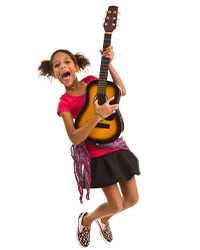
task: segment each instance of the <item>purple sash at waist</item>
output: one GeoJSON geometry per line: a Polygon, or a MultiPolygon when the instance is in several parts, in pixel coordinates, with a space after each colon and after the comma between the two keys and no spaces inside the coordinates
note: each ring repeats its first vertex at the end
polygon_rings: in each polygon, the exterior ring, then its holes
{"type": "MultiPolygon", "coordinates": [[[[87,148],[85,142],[81,142],[80,144],[71,146],[71,155],[74,161],[74,172],[78,187],[78,190],[80,194],[80,198],[79,199],[82,204],[83,202],[82,200],[83,196],[83,169],[84,167],[85,177],[85,187],[87,191],[86,198],[88,200],[89,200],[90,188],[91,181],[90,168],[90,159],[87,148]]],[[[117,148],[129,150],[129,149],[126,143],[123,139],[123,137],[119,138],[115,141],[111,143],[105,144],[97,144],[99,145],[94,144],[97,148],[104,149],[113,149],[117,148]]]]}

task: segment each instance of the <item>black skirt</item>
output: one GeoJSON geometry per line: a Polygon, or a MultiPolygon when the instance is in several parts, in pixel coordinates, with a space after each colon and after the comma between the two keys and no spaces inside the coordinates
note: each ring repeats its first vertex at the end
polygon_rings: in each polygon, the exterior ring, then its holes
{"type": "MultiPolygon", "coordinates": [[[[90,189],[91,188],[97,188],[106,187],[114,184],[120,181],[124,180],[128,181],[129,180],[135,175],[140,175],[139,162],[136,156],[129,150],[123,150],[122,149],[103,155],[99,157],[90,159],[91,181],[90,189]]],[[[83,186],[85,189],[85,184],[84,171],[83,174],[83,186]]]]}

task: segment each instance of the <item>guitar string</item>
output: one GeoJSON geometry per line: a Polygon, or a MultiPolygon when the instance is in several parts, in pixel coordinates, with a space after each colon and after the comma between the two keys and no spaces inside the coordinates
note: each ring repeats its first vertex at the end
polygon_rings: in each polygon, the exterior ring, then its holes
{"type": "MultiPolygon", "coordinates": [[[[108,72],[109,59],[107,58],[102,57],[100,69],[99,79],[97,91],[97,96],[98,94],[102,95],[106,95],[107,80],[108,72]]],[[[109,47],[111,43],[111,34],[105,34],[104,37],[103,50],[105,51],[107,47],[109,47]]]]}

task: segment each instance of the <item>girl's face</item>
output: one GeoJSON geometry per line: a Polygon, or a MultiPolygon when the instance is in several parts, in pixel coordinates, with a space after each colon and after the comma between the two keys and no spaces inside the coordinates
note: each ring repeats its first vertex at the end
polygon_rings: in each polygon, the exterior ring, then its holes
{"type": "Polygon", "coordinates": [[[53,77],[57,79],[66,87],[70,87],[77,78],[76,74],[79,70],[79,66],[74,64],[74,63],[68,54],[61,52],[59,52],[55,54],[53,60],[53,77]]]}

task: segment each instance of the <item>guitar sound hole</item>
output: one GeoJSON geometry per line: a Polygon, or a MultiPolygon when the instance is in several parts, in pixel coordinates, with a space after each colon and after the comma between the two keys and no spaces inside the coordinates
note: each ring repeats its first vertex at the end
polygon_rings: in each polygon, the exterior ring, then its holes
{"type": "MultiPolygon", "coordinates": [[[[106,96],[100,95],[98,97],[97,93],[93,98],[93,104],[95,107],[95,102],[98,98],[98,103],[99,105],[103,105],[109,98],[106,94],[106,96]]],[[[110,117],[105,118],[105,120],[110,121],[114,120],[115,118],[116,113],[113,114],[109,116],[110,117]]],[[[114,104],[113,100],[112,102],[111,100],[109,104],[111,105],[114,104]]]]}
{"type": "Polygon", "coordinates": [[[102,105],[110,98],[106,95],[107,96],[99,95],[96,94],[93,98],[93,104],[95,107],[95,102],[98,98],[98,104],[101,105],[102,105]]]}

